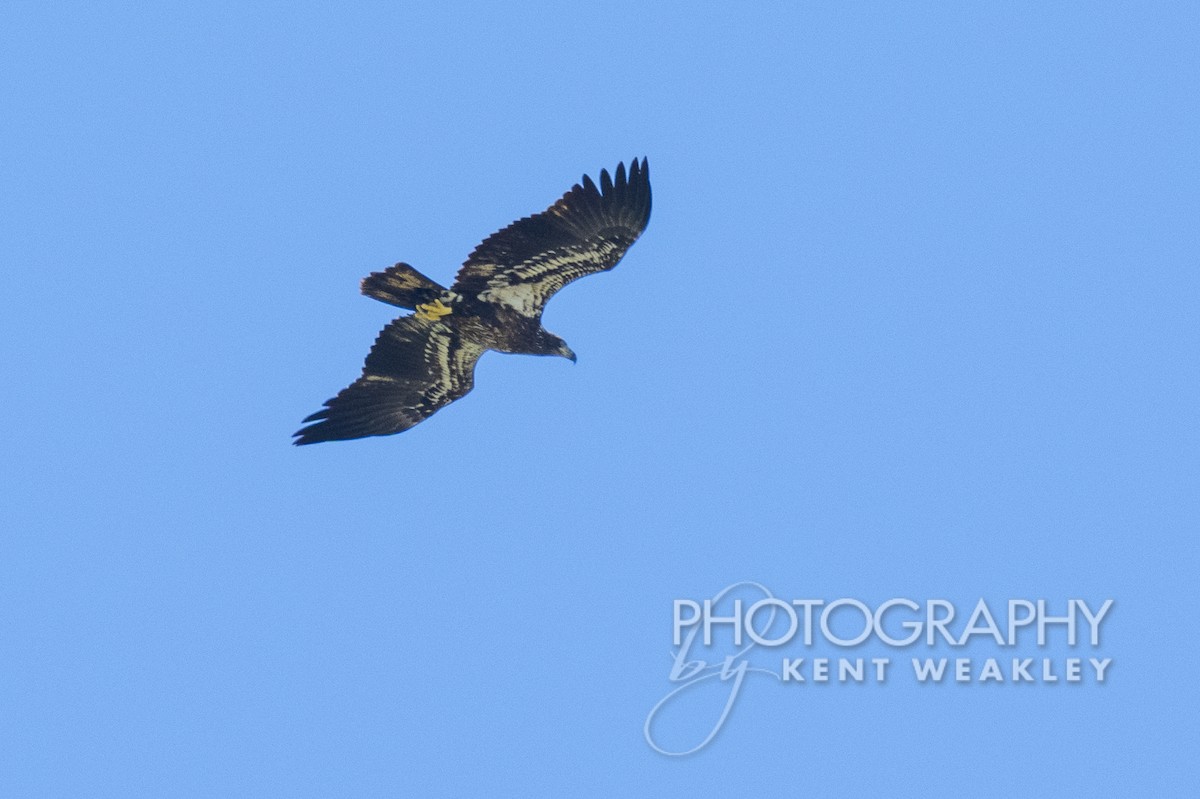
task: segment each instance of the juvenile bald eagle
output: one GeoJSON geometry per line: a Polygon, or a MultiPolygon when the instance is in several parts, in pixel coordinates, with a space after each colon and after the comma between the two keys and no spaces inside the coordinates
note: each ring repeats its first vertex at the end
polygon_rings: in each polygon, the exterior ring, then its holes
{"type": "Polygon", "coordinates": [[[562,287],[581,277],[613,268],[645,229],[652,209],[647,160],[618,164],[614,179],[602,169],[599,188],[587,175],[545,211],[517,221],[488,237],[473,250],[448,290],[404,262],[367,276],[360,286],[365,295],[416,313],[397,318],[382,330],[366,359],[362,376],[303,421],[310,424],[293,434],[297,445],[398,433],[409,429],[473,389],[475,364],[485,351],[562,356],[574,361],[576,356],[561,338],[544,329],[540,320],[547,301],[562,287]]]}

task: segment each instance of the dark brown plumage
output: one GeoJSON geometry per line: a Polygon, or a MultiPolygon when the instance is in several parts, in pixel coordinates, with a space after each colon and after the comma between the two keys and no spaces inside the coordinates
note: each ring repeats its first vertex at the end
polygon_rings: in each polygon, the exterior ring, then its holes
{"type": "Polygon", "coordinates": [[[645,229],[652,209],[647,160],[633,161],[627,173],[622,162],[612,177],[602,169],[599,187],[587,176],[545,211],[517,221],[488,237],[472,252],[448,290],[404,262],[362,280],[362,293],[386,303],[416,311],[391,322],[380,334],[367,357],[361,377],[303,421],[309,424],[294,434],[296,445],[395,433],[408,429],[473,389],[475,364],[485,351],[576,357],[563,340],[541,327],[541,316],[546,303],[560,288],[585,275],[612,269],[645,229]]]}

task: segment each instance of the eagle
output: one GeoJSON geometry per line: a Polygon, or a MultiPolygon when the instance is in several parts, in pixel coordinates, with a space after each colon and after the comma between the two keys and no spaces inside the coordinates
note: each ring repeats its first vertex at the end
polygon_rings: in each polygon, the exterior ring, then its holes
{"type": "Polygon", "coordinates": [[[362,375],[303,421],[307,425],[293,434],[295,445],[395,434],[411,428],[472,390],[476,363],[485,351],[577,358],[562,338],[544,329],[541,319],[546,303],[560,289],[579,278],[614,268],[648,225],[651,209],[651,192],[647,159],[618,164],[613,176],[601,169],[599,186],[586,175],[547,210],[519,220],[489,236],[472,251],[448,290],[404,262],[363,278],[360,291],[367,296],[414,313],[394,319],[380,333],[365,360],[362,375]]]}

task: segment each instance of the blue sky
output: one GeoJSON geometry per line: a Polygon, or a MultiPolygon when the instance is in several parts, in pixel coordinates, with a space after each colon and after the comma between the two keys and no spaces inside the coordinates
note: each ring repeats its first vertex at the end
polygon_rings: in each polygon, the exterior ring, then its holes
{"type": "MultiPolygon", "coordinates": [[[[529,4],[101,4],[8,3],[0,13],[2,255],[6,276],[0,342],[7,414],[0,552],[0,793],[9,796],[196,796],[1179,795],[1195,787],[1198,408],[1200,13],[1193,4],[529,4]],[[1114,664],[1105,685],[887,684],[793,686],[753,677],[712,744],[687,758],[659,755],[642,736],[647,714],[670,690],[672,600],[705,598],[748,579],[783,597],[949,599],[968,611],[979,598],[1115,599],[1102,647],[1114,664]],[[571,286],[550,304],[544,321],[579,353],[579,361],[487,354],[471,395],[402,436],[294,449],[288,439],[302,418],[353,378],[390,309],[358,295],[359,278],[401,259],[444,281],[485,234],[548,205],[581,176],[642,154],[650,157],[655,206],[649,229],[615,271],[571,286]]],[[[711,726],[714,704],[679,706],[663,736],[683,741],[711,726]]],[[[1030,652],[1062,660],[1067,646],[1030,652]]]]}

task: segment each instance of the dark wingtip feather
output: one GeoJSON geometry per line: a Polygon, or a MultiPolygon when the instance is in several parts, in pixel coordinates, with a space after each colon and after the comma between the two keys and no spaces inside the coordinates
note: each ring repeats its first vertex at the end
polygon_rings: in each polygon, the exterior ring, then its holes
{"type": "Polygon", "coordinates": [[[341,435],[335,430],[328,430],[322,425],[316,425],[301,429],[292,435],[296,438],[291,443],[295,446],[302,446],[320,443],[343,440],[351,440],[354,436],[341,435]]]}
{"type": "Polygon", "coordinates": [[[311,414],[302,420],[302,424],[319,421],[328,417],[329,413],[328,402],[325,408],[311,414]]]}
{"type": "MultiPolygon", "coordinates": [[[[292,434],[295,439],[292,443],[298,446],[340,440],[346,440],[375,434],[370,432],[365,432],[348,424],[346,419],[332,420],[323,415],[316,423],[304,427],[292,434]]],[[[317,415],[315,414],[308,419],[314,419],[317,415]]]]}
{"type": "Polygon", "coordinates": [[[320,435],[320,431],[325,425],[324,419],[328,412],[327,409],[313,414],[305,418],[302,423],[308,425],[296,431],[292,435],[295,440],[291,443],[298,446],[327,440],[324,436],[320,435]],[[307,424],[311,422],[317,422],[314,424],[307,424]]]}
{"type": "Polygon", "coordinates": [[[327,439],[325,439],[315,433],[319,429],[320,425],[312,425],[301,429],[292,434],[294,439],[291,443],[295,446],[301,446],[320,442],[327,439]]]}

